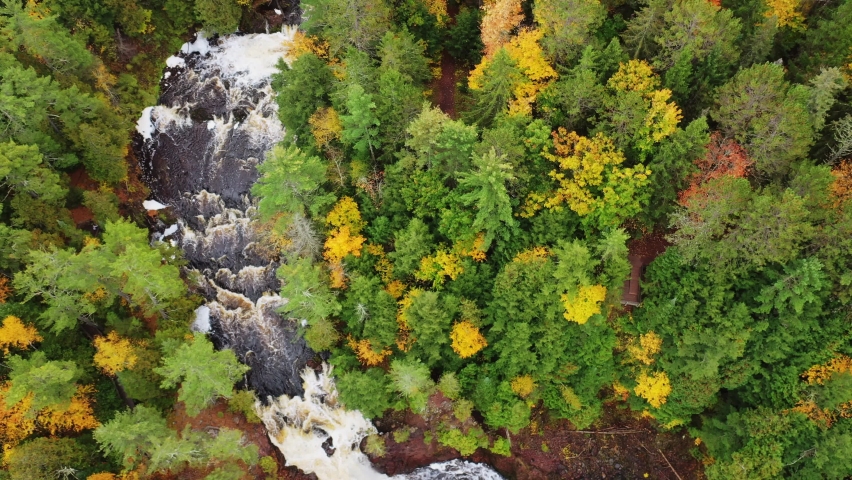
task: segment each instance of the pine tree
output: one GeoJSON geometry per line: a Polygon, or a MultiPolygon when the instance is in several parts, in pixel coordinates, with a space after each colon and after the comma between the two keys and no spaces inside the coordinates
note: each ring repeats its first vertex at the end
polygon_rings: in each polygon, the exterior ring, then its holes
{"type": "Polygon", "coordinates": [[[474,205],[476,209],[476,216],[472,226],[475,231],[480,231],[485,233],[483,249],[487,250],[495,238],[508,236],[504,233],[497,235],[516,226],[516,222],[513,217],[511,201],[507,192],[506,183],[514,180],[511,170],[511,165],[505,162],[505,157],[498,157],[493,147],[488,154],[482,156],[474,155],[473,163],[477,170],[470,173],[463,173],[459,175],[459,186],[470,191],[459,198],[464,205],[474,205]]]}
{"type": "Polygon", "coordinates": [[[213,345],[206,337],[198,335],[189,343],[184,344],[163,358],[163,365],[153,370],[163,377],[162,388],[171,388],[180,384],[178,399],[184,402],[188,413],[194,417],[204,408],[217,398],[230,398],[233,394],[233,385],[249,370],[248,366],[240,364],[232,350],[215,351],[213,345]]]}

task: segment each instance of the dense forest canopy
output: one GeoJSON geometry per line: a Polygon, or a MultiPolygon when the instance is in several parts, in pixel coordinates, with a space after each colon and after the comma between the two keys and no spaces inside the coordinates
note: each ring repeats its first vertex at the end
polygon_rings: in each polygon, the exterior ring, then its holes
{"type": "MultiPolygon", "coordinates": [[[[607,405],[652,420],[659,431],[681,431],[708,479],[845,478],[852,472],[852,0],[484,0],[303,0],[301,25],[272,81],[287,138],[268,153],[252,191],[269,242],[280,250],[281,315],[298,323],[309,346],[333,365],[342,403],[374,420],[398,411],[426,412],[437,397],[452,408],[431,425],[428,438],[468,456],[479,448],[513,456],[512,434],[536,427],[531,419],[566,420],[578,431],[604,428],[607,405]],[[643,274],[641,304],[627,308],[621,300],[635,246],[650,239],[662,246],[643,274]]],[[[238,0],[4,0],[0,6],[0,312],[0,440],[4,452],[1,479],[140,478],[193,471],[210,479],[275,478],[278,458],[262,455],[239,428],[220,428],[217,436],[191,427],[191,419],[225,403],[252,426],[255,396],[241,380],[248,367],[188,327],[202,298],[190,289],[180,252],[167,243],[150,242],[141,200],[147,198],[130,145],[134,123],[144,107],[156,103],[163,62],[197,29],[219,35],[262,28],[271,4],[238,0]]],[[[388,439],[370,438],[366,445],[377,454],[388,439]]],[[[408,431],[399,430],[393,441],[406,442],[408,431]]]]}

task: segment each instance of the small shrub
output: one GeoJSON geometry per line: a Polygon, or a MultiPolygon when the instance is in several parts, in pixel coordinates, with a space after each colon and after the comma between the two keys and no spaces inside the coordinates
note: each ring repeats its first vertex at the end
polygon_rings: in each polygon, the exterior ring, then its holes
{"type": "Polygon", "coordinates": [[[232,413],[242,413],[246,418],[249,423],[260,423],[261,421],[257,415],[254,408],[255,400],[255,396],[253,391],[245,390],[238,390],[228,402],[228,411],[232,413]]]}
{"type": "Polygon", "coordinates": [[[393,438],[396,443],[403,443],[409,440],[411,433],[411,429],[407,427],[403,427],[405,428],[398,429],[393,432],[393,438]]]}
{"type": "Polygon", "coordinates": [[[443,395],[452,400],[458,399],[461,389],[460,383],[454,372],[449,372],[442,375],[438,383],[438,388],[443,394],[443,395]]]}
{"type": "Polygon", "coordinates": [[[454,402],[453,407],[453,413],[456,419],[462,422],[466,421],[471,415],[474,406],[472,401],[463,398],[454,402]]]}
{"type": "Polygon", "coordinates": [[[473,427],[465,435],[461,430],[455,429],[442,431],[438,433],[438,439],[441,444],[456,449],[462,456],[468,456],[472,454],[480,447],[488,447],[488,439],[480,427],[473,427]]]}
{"type": "Polygon", "coordinates": [[[493,444],[489,450],[494,453],[499,455],[506,456],[506,457],[511,456],[511,445],[508,439],[499,437],[494,440],[493,444]]]}
{"type": "Polygon", "coordinates": [[[365,446],[365,452],[372,456],[380,457],[384,456],[386,452],[384,440],[382,437],[376,434],[372,434],[367,437],[367,440],[365,446]]]}
{"type": "Polygon", "coordinates": [[[259,462],[260,467],[266,474],[270,475],[274,475],[278,469],[278,465],[276,461],[273,456],[269,455],[261,458],[259,462]]]}

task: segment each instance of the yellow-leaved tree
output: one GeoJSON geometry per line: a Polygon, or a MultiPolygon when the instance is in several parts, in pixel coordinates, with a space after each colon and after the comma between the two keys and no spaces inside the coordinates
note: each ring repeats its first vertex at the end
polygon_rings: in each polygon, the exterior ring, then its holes
{"type": "Polygon", "coordinates": [[[538,29],[524,29],[514,38],[505,47],[510,56],[517,64],[518,68],[524,76],[523,80],[516,84],[514,90],[514,98],[509,105],[509,113],[513,115],[530,115],[532,111],[532,105],[535,101],[538,94],[559,76],[547,61],[539,42],[544,34],[538,29]]]}
{"type": "Polygon", "coordinates": [[[452,341],[451,346],[454,351],[461,358],[469,358],[487,346],[487,342],[476,326],[468,320],[464,320],[455,324],[452,329],[450,336],[452,341]]]}
{"type": "Polygon", "coordinates": [[[623,106],[627,108],[636,103],[627,97],[638,97],[639,101],[644,102],[644,120],[638,125],[621,132],[617,125],[613,128],[615,135],[629,137],[635,147],[642,156],[650,152],[653,146],[676,131],[677,125],[682,118],[682,112],[674,102],[670,102],[672,92],[668,89],[661,89],[659,76],[654,72],[649,63],[643,60],[631,60],[625,63],[621,63],[618,70],[609,80],[607,84],[614,93],[613,102],[616,109],[623,106]]]}
{"type": "Polygon", "coordinates": [[[39,342],[43,340],[35,327],[29,325],[25,325],[20,318],[13,316],[8,316],[3,320],[3,324],[0,328],[0,348],[6,356],[10,353],[10,348],[26,349],[34,343],[39,342]]]}
{"type": "Polygon", "coordinates": [[[94,415],[92,404],[92,395],[95,389],[91,386],[84,385],[78,387],[76,392],[67,408],[63,409],[48,408],[40,412],[37,417],[38,422],[41,426],[49,431],[51,435],[55,435],[61,432],[76,433],[86,430],[95,428],[100,425],[94,415]]]}
{"type": "Polygon", "coordinates": [[[353,337],[349,336],[347,339],[348,344],[355,353],[361,363],[366,366],[375,366],[380,364],[392,353],[390,349],[385,347],[377,353],[372,347],[372,345],[369,339],[363,339],[357,342],[353,337]]]}
{"type": "Polygon", "coordinates": [[[549,176],[557,182],[556,189],[549,192],[529,194],[521,216],[532,217],[540,208],[559,209],[565,204],[584,219],[587,224],[591,224],[601,229],[617,226],[640,211],[647,195],[643,190],[651,172],[641,164],[631,168],[620,168],[625,159],[624,154],[616,148],[611,139],[601,132],[590,138],[579,135],[575,132],[568,132],[562,127],[552,133],[554,152],[544,152],[544,156],[557,164],[558,168],[551,171],[549,176]]]}
{"type": "Polygon", "coordinates": [[[627,349],[631,356],[638,361],[650,366],[655,360],[653,356],[661,351],[662,342],[662,338],[652,331],[645,334],[640,335],[638,345],[634,344],[629,345],[627,349]]]}
{"type": "Polygon", "coordinates": [[[562,295],[561,297],[565,310],[563,315],[566,320],[572,321],[582,325],[586,323],[593,315],[601,313],[601,304],[606,297],[607,288],[601,285],[589,285],[591,286],[580,285],[575,293],[569,292],[562,295]]]}
{"type": "Polygon", "coordinates": [[[805,30],[804,22],[805,18],[801,11],[801,0],[766,0],[767,11],[764,13],[765,17],[770,18],[775,17],[777,22],[778,27],[789,27],[794,30],[805,30]]]}
{"type": "MultiPolygon", "coordinates": [[[[512,79],[511,85],[512,97],[508,104],[509,114],[514,115],[531,115],[532,107],[539,93],[558,77],[557,72],[550,66],[540,45],[540,41],[543,35],[542,31],[535,29],[522,29],[518,34],[502,45],[520,75],[512,79]]],[[[475,91],[483,88],[486,72],[490,65],[492,55],[486,54],[480,62],[471,72],[468,81],[470,88],[475,91]]]]}
{"type": "Polygon", "coordinates": [[[92,403],[93,386],[78,386],[69,404],[63,408],[58,406],[45,408],[36,412],[32,412],[33,397],[32,393],[10,406],[6,403],[6,395],[10,387],[8,383],[0,387],[0,441],[5,448],[13,447],[33,433],[37,427],[45,429],[52,435],[63,433],[77,433],[100,426],[94,415],[92,403]]]}
{"type": "Polygon", "coordinates": [[[637,379],[637,386],[633,389],[637,395],[647,400],[650,405],[657,408],[666,403],[668,396],[672,391],[669,379],[665,372],[656,372],[651,375],[642,372],[637,379]]]}
{"type": "Polygon", "coordinates": [[[424,0],[424,3],[429,13],[435,16],[437,25],[440,26],[444,26],[448,17],[447,4],[447,0],[424,0]]]}
{"type": "Polygon", "coordinates": [[[326,108],[319,108],[309,119],[312,134],[315,140],[317,147],[325,151],[332,142],[340,140],[343,128],[337,111],[332,107],[326,108]]]}
{"type": "Polygon", "coordinates": [[[120,337],[114,330],[106,336],[98,336],[94,341],[96,352],[93,359],[96,366],[100,368],[105,374],[113,376],[122,371],[133,368],[138,359],[133,341],[129,339],[120,337]]]}
{"type": "Polygon", "coordinates": [[[523,398],[527,397],[534,391],[537,386],[532,376],[527,374],[513,378],[510,384],[512,391],[523,398]]]}
{"type": "Polygon", "coordinates": [[[350,254],[357,257],[361,256],[361,248],[366,239],[360,235],[363,223],[357,204],[351,197],[343,197],[335,205],[326,217],[326,223],[331,229],[325,241],[324,258],[328,261],[331,272],[331,287],[336,288],[345,288],[346,285],[342,262],[343,258],[350,254]]]}
{"type": "Polygon", "coordinates": [[[290,63],[306,53],[312,53],[321,58],[328,59],[329,46],[328,42],[322,41],[316,37],[307,35],[298,29],[290,40],[285,41],[285,46],[288,48],[286,58],[290,63]]]}

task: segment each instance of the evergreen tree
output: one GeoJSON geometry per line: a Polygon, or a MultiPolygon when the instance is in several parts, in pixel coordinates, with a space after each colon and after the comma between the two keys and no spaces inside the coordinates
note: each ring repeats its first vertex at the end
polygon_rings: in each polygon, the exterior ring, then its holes
{"type": "Polygon", "coordinates": [[[164,357],[162,366],[153,370],[163,377],[162,388],[171,388],[180,384],[178,399],[184,402],[188,413],[194,417],[204,408],[217,398],[230,398],[233,394],[233,386],[250,368],[239,363],[231,350],[215,351],[212,343],[203,336],[195,336],[192,342],[182,345],[164,357]]]}

